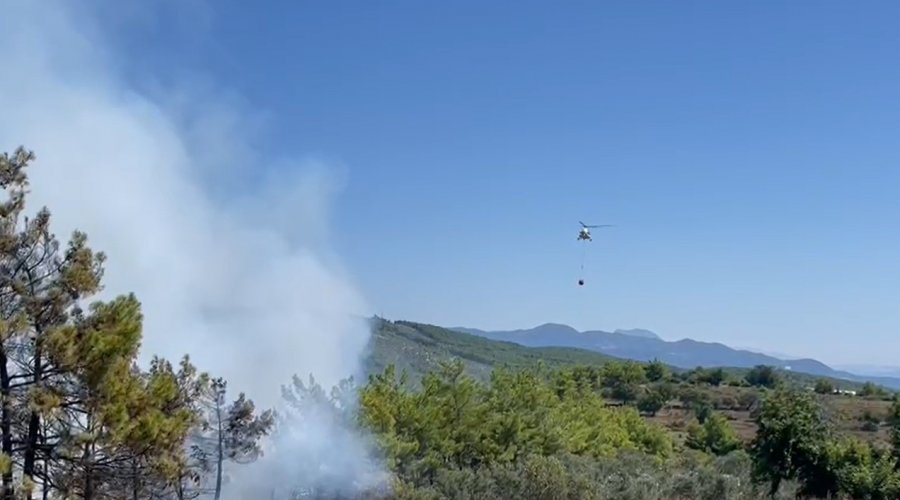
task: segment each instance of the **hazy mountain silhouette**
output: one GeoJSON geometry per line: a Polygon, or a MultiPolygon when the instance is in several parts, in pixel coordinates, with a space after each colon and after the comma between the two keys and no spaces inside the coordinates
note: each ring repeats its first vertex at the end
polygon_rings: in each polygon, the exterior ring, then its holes
{"type": "Polygon", "coordinates": [[[530,329],[503,331],[487,331],[471,328],[456,327],[452,329],[496,340],[507,341],[530,347],[542,347],[557,346],[587,349],[613,356],[641,361],[657,359],[674,366],[685,368],[705,366],[751,367],[757,365],[769,365],[811,374],[861,382],[869,381],[900,390],[900,378],[884,376],[861,375],[835,369],[815,359],[783,359],[756,352],[733,348],[720,343],[702,342],[689,339],[667,342],[651,331],[638,329],[609,331],[579,331],[565,324],[547,323],[530,329]]]}

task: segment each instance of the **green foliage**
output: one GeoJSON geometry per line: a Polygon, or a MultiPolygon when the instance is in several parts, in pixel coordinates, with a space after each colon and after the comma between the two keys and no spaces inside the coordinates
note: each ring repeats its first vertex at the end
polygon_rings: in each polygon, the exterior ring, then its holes
{"type": "Polygon", "coordinates": [[[539,368],[528,370],[497,369],[489,383],[481,383],[464,374],[460,362],[444,363],[441,370],[426,376],[419,391],[411,391],[398,382],[393,367],[388,367],[383,374],[372,376],[368,385],[361,390],[360,418],[372,431],[387,454],[389,462],[406,482],[419,486],[433,483],[445,463],[461,470],[485,464],[515,464],[534,456],[551,456],[564,452],[581,456],[608,457],[623,449],[635,450],[661,457],[671,456],[674,445],[665,430],[647,423],[633,408],[608,408],[601,397],[583,377],[584,373],[572,370],[548,373],[539,368]]]}
{"type": "Polygon", "coordinates": [[[745,379],[749,385],[756,387],[775,388],[781,381],[779,376],[774,367],[766,365],[757,365],[750,370],[745,376],[745,379]]]}
{"type": "Polygon", "coordinates": [[[871,382],[865,382],[862,387],[858,394],[859,396],[871,399],[885,399],[890,397],[889,392],[885,389],[871,382]]]}
{"type": "Polygon", "coordinates": [[[689,430],[685,445],[690,448],[718,455],[725,455],[741,448],[741,443],[736,433],[723,415],[719,414],[713,414],[701,425],[693,425],[689,430]]]}
{"type": "Polygon", "coordinates": [[[870,382],[866,382],[862,388],[859,392],[859,396],[864,397],[870,397],[878,395],[878,390],[876,385],[870,382]]]}
{"type": "Polygon", "coordinates": [[[581,349],[561,347],[527,347],[510,342],[495,341],[475,335],[450,330],[431,325],[403,321],[391,322],[375,318],[372,325],[374,336],[374,351],[367,361],[366,374],[382,373],[389,365],[394,365],[399,372],[406,371],[412,385],[417,385],[426,373],[440,369],[440,361],[453,358],[462,361],[468,374],[483,381],[488,379],[495,367],[529,368],[541,363],[552,369],[576,366],[599,366],[614,358],[597,352],[581,349]]]}
{"type": "MultiPolygon", "coordinates": [[[[425,373],[439,369],[439,361],[454,358],[461,360],[465,365],[468,374],[482,381],[488,380],[493,370],[500,367],[519,368],[531,368],[542,362],[551,370],[576,367],[588,368],[596,372],[608,361],[624,361],[601,353],[584,349],[557,347],[527,347],[510,342],[496,341],[487,338],[430,325],[406,321],[389,321],[376,317],[372,321],[372,355],[366,359],[366,374],[382,373],[388,365],[394,365],[398,371],[407,371],[411,385],[417,385],[425,373]]],[[[736,387],[752,387],[745,379],[748,369],[724,367],[723,371],[725,376],[724,384],[736,387]]],[[[820,377],[793,371],[786,371],[777,373],[786,383],[809,386],[813,385],[820,377]]],[[[696,383],[693,370],[678,370],[660,363],[659,368],[674,373],[664,379],[696,383]]],[[[839,385],[846,388],[860,388],[863,384],[841,380],[839,385]]],[[[652,361],[643,364],[647,381],[654,382],[649,371],[652,361]]],[[[837,384],[837,379],[828,379],[837,384]]]]}
{"type": "MultiPolygon", "coordinates": [[[[443,469],[432,484],[417,487],[403,480],[395,491],[396,498],[411,499],[447,499],[460,500],[472,498],[499,500],[511,498],[526,500],[560,499],[645,500],[666,500],[676,498],[704,500],[749,500],[766,498],[745,478],[749,475],[750,459],[741,451],[720,457],[709,458],[687,455],[668,461],[661,461],[645,454],[624,451],[612,457],[595,458],[564,453],[552,456],[530,455],[515,463],[487,466],[474,469],[443,469]]],[[[792,490],[786,487],[776,498],[781,499],[792,498],[792,490]]]]}
{"type": "Polygon", "coordinates": [[[674,394],[674,391],[668,383],[653,385],[650,389],[638,398],[637,404],[638,410],[653,417],[659,411],[665,407],[674,394]]]}
{"type": "Polygon", "coordinates": [[[900,461],[900,399],[895,399],[892,403],[890,411],[887,418],[887,422],[890,427],[890,436],[891,448],[893,456],[896,460],[900,461]]]}
{"type": "Polygon", "coordinates": [[[647,379],[644,367],[641,363],[630,361],[611,361],[604,364],[601,369],[604,384],[608,387],[622,384],[635,385],[646,383],[647,379]]]}
{"type": "Polygon", "coordinates": [[[807,393],[793,390],[780,390],[768,395],[756,417],[758,431],[750,449],[754,460],[754,476],[756,480],[769,483],[771,492],[777,491],[783,480],[800,479],[808,488],[815,488],[826,493],[834,491],[834,479],[829,477],[827,470],[823,471],[823,460],[831,431],[824,419],[819,406],[807,393]]]}
{"type": "MultiPolygon", "coordinates": [[[[755,482],[767,485],[766,491],[776,497],[789,497],[795,494],[812,497],[897,498],[900,479],[895,455],[858,440],[837,439],[818,402],[810,393],[790,387],[783,387],[767,395],[757,408],[759,394],[757,390],[745,389],[734,395],[721,396],[719,403],[726,406],[736,406],[754,411],[758,432],[749,449],[747,460],[753,466],[737,477],[751,477],[755,482]]],[[[714,455],[729,456],[742,454],[740,441],[724,415],[713,414],[710,393],[699,386],[687,386],[678,392],[684,406],[696,414],[700,423],[689,426],[685,445],[703,456],[714,455]]],[[[698,491],[693,481],[675,485],[671,490],[666,489],[667,479],[656,478],[654,487],[642,490],[640,479],[632,478],[631,491],[640,491],[639,496],[654,498],[663,496],[687,498],[729,498],[728,483],[723,476],[714,476],[712,493],[698,491]]],[[[900,442],[900,402],[895,402],[886,421],[892,428],[892,440],[900,442]]],[[[767,369],[761,369],[747,377],[759,386],[778,386],[778,380],[767,369]]],[[[639,406],[648,405],[653,391],[664,386],[654,385],[647,388],[639,401],[639,406]]],[[[872,412],[863,413],[863,422],[876,426],[881,419],[872,412]]],[[[761,497],[759,492],[752,488],[741,492],[741,498],[761,497]]],[[[696,384],[709,383],[695,370],[689,378],[696,384]]],[[[686,476],[670,470],[671,477],[676,483],[686,476]]],[[[601,385],[608,386],[611,382],[601,376],[601,385]]],[[[609,373],[619,373],[622,367],[614,367],[609,373]]],[[[623,498],[632,494],[616,491],[623,498]]],[[[684,453],[681,460],[691,457],[690,453],[684,453]]],[[[698,470],[698,464],[694,463],[691,470],[698,470]]],[[[590,382],[580,387],[591,388],[590,382]]],[[[612,376],[614,382],[622,380],[612,376]]],[[[559,474],[572,474],[570,470],[559,474]]]]}
{"type": "Polygon", "coordinates": [[[620,401],[627,405],[636,402],[642,393],[640,385],[620,383],[613,386],[606,391],[609,398],[620,401]]]}
{"type": "Polygon", "coordinates": [[[877,432],[879,428],[881,423],[881,419],[868,410],[865,410],[862,416],[862,424],[861,429],[867,432],[877,432]]]}
{"type": "Polygon", "coordinates": [[[739,406],[746,411],[750,411],[754,409],[759,402],[759,394],[754,390],[743,390],[738,396],[737,401],[739,406]]]}
{"type": "Polygon", "coordinates": [[[700,424],[703,424],[706,420],[713,412],[713,404],[709,393],[701,390],[695,387],[688,387],[682,390],[679,396],[684,407],[692,411],[700,424]]]}
{"type": "Polygon", "coordinates": [[[716,387],[722,384],[726,380],[727,376],[725,371],[722,367],[717,368],[707,369],[701,367],[697,367],[689,372],[687,376],[687,380],[696,384],[708,384],[716,387]]]}
{"type": "Polygon", "coordinates": [[[825,379],[818,379],[814,388],[814,391],[819,394],[832,394],[835,390],[834,386],[829,380],[825,379]]]}
{"type": "Polygon", "coordinates": [[[870,446],[857,442],[853,442],[846,445],[838,451],[835,465],[841,492],[852,498],[862,498],[876,500],[884,500],[900,498],[900,473],[897,469],[897,462],[890,454],[874,449],[870,446]]]}
{"type": "Polygon", "coordinates": [[[645,371],[647,380],[651,382],[657,382],[666,381],[670,379],[672,375],[671,370],[669,367],[657,359],[655,359],[645,365],[645,371]]]}
{"type": "Polygon", "coordinates": [[[626,404],[633,402],[639,397],[640,393],[639,385],[647,382],[646,374],[643,365],[637,362],[629,361],[610,361],[603,365],[601,369],[601,374],[603,386],[607,388],[607,394],[613,399],[619,400],[626,404]]]}

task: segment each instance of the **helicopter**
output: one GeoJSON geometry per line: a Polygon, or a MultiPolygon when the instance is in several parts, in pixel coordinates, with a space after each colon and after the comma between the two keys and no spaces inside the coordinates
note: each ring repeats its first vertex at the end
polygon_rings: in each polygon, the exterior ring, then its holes
{"type": "Polygon", "coordinates": [[[583,240],[592,241],[592,237],[589,229],[595,228],[604,227],[613,227],[613,225],[588,225],[580,221],[579,222],[582,227],[580,231],[577,240],[583,240]]]}
{"type": "MultiPolygon", "coordinates": [[[[611,225],[588,225],[580,221],[579,222],[582,227],[580,230],[577,240],[586,242],[593,241],[591,236],[590,229],[594,228],[605,227],[614,227],[611,225]]],[[[578,281],[578,286],[584,286],[585,282],[583,275],[582,276],[578,281]]],[[[583,252],[582,258],[581,269],[583,274],[584,270],[584,263],[585,255],[583,252]]],[[[586,246],[585,251],[586,253],[586,246]]]]}

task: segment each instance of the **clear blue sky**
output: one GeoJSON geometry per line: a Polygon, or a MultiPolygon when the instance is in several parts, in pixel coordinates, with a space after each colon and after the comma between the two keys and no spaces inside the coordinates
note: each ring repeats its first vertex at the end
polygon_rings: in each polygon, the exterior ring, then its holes
{"type": "Polygon", "coordinates": [[[214,1],[200,30],[168,10],[139,30],[122,30],[120,50],[133,52],[136,70],[175,75],[198,71],[227,85],[270,116],[268,133],[260,139],[275,155],[318,155],[347,166],[348,184],[337,203],[338,249],[370,299],[388,317],[488,328],[519,328],[553,320],[582,328],[649,328],[670,339],[689,337],[817,357],[829,362],[890,362],[900,355],[900,70],[900,4],[893,2],[545,2],[523,1],[250,2],[214,1]],[[578,220],[618,225],[598,232],[588,254],[586,287],[577,287],[581,249],[575,241],[578,220]]]}

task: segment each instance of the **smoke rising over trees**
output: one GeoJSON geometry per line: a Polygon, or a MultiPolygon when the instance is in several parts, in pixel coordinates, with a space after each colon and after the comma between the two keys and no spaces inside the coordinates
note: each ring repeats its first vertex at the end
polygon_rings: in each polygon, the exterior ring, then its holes
{"type": "Polygon", "coordinates": [[[167,360],[156,358],[145,372],[136,363],[141,342],[143,317],[138,299],[131,293],[108,301],[90,300],[102,287],[105,254],[90,249],[87,235],[76,231],[64,246],[51,231],[51,213],[45,206],[32,217],[27,216],[28,168],[36,155],[21,147],[13,153],[0,155],[0,185],[8,197],[0,206],[0,382],[0,442],[2,446],[2,498],[11,500],[37,488],[47,497],[108,498],[149,498],[185,490],[184,478],[198,483],[202,474],[185,474],[191,458],[216,456],[213,468],[220,476],[224,460],[239,461],[259,454],[258,441],[272,429],[272,412],[257,414],[254,404],[242,394],[226,407],[224,382],[198,373],[185,356],[176,372],[167,360]],[[186,454],[188,439],[196,439],[195,453],[186,454]]]}
{"type": "Polygon", "coordinates": [[[282,389],[282,410],[260,409],[243,391],[229,397],[228,380],[199,370],[186,353],[176,364],[157,356],[144,368],[138,361],[145,317],[138,296],[130,292],[100,301],[107,255],[90,247],[88,235],[77,231],[64,243],[53,234],[50,209],[42,208],[29,217],[29,170],[35,154],[21,147],[0,157],[0,184],[6,195],[0,210],[0,498],[160,499],[227,498],[509,498],[741,498],[786,497],[893,498],[900,494],[898,402],[885,417],[890,443],[874,444],[836,433],[812,390],[802,392],[767,367],[751,369],[746,381],[762,398],[755,414],[756,436],[742,443],[727,419],[708,402],[702,388],[720,386],[727,373],[713,370],[715,381],[689,373],[676,377],[660,364],[610,361],[600,366],[501,368],[483,382],[468,375],[461,361],[449,361],[424,376],[416,390],[391,365],[358,387],[351,376],[327,392],[312,375],[306,382],[296,374],[282,389]],[[677,397],[697,414],[684,442],[640,415],[661,412],[677,397]]]}

